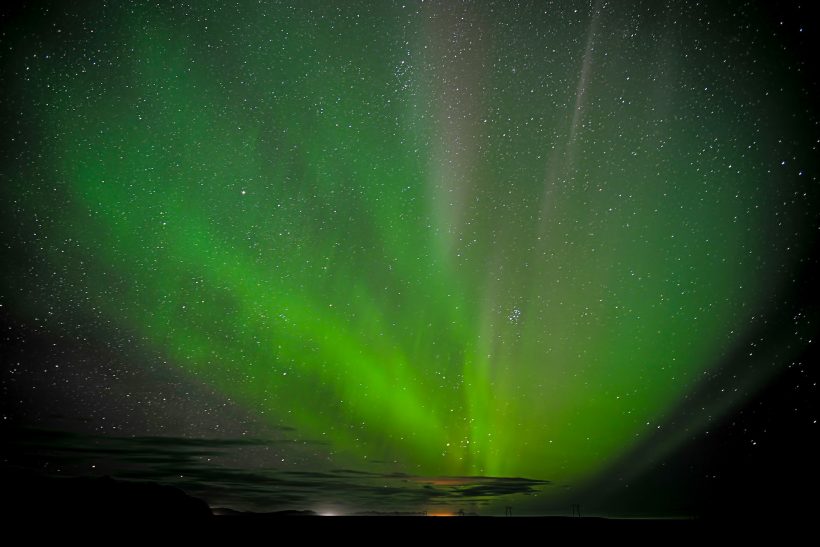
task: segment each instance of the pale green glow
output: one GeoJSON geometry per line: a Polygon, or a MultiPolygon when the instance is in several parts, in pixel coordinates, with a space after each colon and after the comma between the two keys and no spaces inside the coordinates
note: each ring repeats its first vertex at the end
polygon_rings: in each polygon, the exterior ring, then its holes
{"type": "MultiPolygon", "coordinates": [[[[79,242],[69,253],[52,252],[47,259],[71,281],[54,289],[77,303],[79,322],[99,314],[191,375],[272,418],[329,441],[342,458],[395,460],[412,472],[533,477],[568,482],[597,473],[663,418],[730,349],[738,332],[774,296],[790,254],[776,243],[789,229],[788,206],[776,209],[793,184],[760,128],[783,133],[785,126],[763,117],[773,103],[747,72],[723,79],[719,62],[690,60],[686,36],[672,37],[662,53],[648,41],[624,47],[619,12],[603,13],[586,54],[589,17],[543,32],[549,18],[516,18],[511,28],[477,8],[454,42],[430,21],[440,7],[405,18],[397,5],[353,14],[354,6],[298,8],[247,8],[236,31],[229,14],[210,14],[206,23],[145,8],[119,22],[124,39],[80,71],[40,59],[36,72],[42,120],[50,145],[43,158],[68,204],[55,204],[44,186],[25,208],[54,219],[49,237],[79,242]],[[582,102],[577,79],[586,60],[590,67],[582,102]]],[[[14,192],[25,192],[27,180],[14,179],[14,192]]]]}

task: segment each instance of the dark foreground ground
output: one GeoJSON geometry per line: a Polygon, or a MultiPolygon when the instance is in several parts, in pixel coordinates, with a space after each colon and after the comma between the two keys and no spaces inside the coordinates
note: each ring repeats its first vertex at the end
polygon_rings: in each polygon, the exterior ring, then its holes
{"type": "Polygon", "coordinates": [[[24,534],[32,540],[45,536],[60,539],[83,537],[128,543],[138,540],[175,540],[233,544],[244,540],[257,542],[260,538],[270,544],[299,542],[339,542],[408,543],[454,541],[465,543],[562,545],[579,541],[602,543],[616,540],[643,543],[686,544],[703,539],[735,541],[742,539],[757,540],[773,537],[780,542],[786,541],[802,527],[800,522],[765,521],[758,518],[706,519],[615,519],[591,517],[492,517],[472,516],[444,517],[422,516],[319,516],[310,512],[246,513],[210,508],[206,503],[175,488],[151,483],[139,483],[106,478],[55,479],[8,472],[2,474],[3,490],[0,500],[0,522],[4,531],[24,534]]]}
{"type": "Polygon", "coordinates": [[[272,517],[268,518],[216,516],[192,520],[169,518],[150,519],[114,518],[99,518],[89,515],[82,519],[42,518],[28,521],[24,518],[11,521],[4,528],[12,532],[26,531],[30,541],[88,539],[121,544],[179,541],[188,544],[215,544],[234,545],[262,543],[273,545],[359,545],[364,544],[399,545],[498,545],[509,546],[528,545],[626,545],[684,545],[692,547],[694,542],[706,541],[737,545],[745,543],[787,545],[798,541],[802,534],[787,526],[761,526],[759,522],[718,523],[698,520],[660,520],[551,517],[401,517],[380,516],[310,517],[272,517]]]}

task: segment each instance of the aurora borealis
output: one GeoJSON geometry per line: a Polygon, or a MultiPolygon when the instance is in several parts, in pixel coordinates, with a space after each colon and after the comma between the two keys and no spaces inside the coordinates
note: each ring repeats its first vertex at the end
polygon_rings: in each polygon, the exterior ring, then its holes
{"type": "MultiPolygon", "coordinates": [[[[128,437],[218,438],[221,447],[244,449],[218,465],[263,473],[329,473],[452,487],[481,482],[460,491],[472,506],[496,510],[516,494],[516,505],[536,512],[572,492],[594,492],[614,470],[627,481],[672,452],[692,443],[801,358],[814,334],[815,307],[795,298],[813,261],[817,227],[817,131],[812,74],[799,57],[799,9],[779,21],[768,8],[745,3],[639,2],[154,2],[25,5],[5,18],[2,39],[4,133],[0,206],[5,257],[0,295],[7,333],[3,367],[4,421],[15,426],[56,429],[122,444],[128,437]]],[[[297,493],[276,507],[345,507],[343,488],[326,501],[297,493]]],[[[398,495],[385,506],[405,510],[430,509],[398,495]]],[[[135,467],[108,460],[106,472],[128,476],[135,467]]],[[[209,489],[175,480],[208,498],[209,489]]],[[[227,503],[218,492],[208,502],[227,503]]]]}

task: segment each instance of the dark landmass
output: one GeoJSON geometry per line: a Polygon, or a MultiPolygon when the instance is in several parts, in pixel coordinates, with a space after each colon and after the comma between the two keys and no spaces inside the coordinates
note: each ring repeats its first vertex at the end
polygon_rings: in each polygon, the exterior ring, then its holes
{"type": "MultiPolygon", "coordinates": [[[[718,537],[760,537],[769,524],[776,524],[779,531],[783,530],[780,521],[767,523],[758,519],[739,520],[693,519],[617,519],[598,517],[540,516],[492,517],[468,513],[461,516],[443,517],[407,512],[361,512],[349,515],[328,517],[309,510],[289,510],[265,512],[240,511],[228,508],[210,508],[207,503],[173,487],[150,482],[125,481],[108,477],[96,478],[57,478],[34,474],[30,471],[6,468],[0,472],[3,490],[1,513],[5,529],[23,529],[36,535],[91,534],[101,537],[112,537],[109,533],[153,537],[161,530],[163,537],[200,538],[210,541],[235,541],[237,537],[262,537],[271,533],[277,538],[298,537],[304,540],[318,540],[360,537],[425,541],[431,538],[443,539],[508,541],[529,538],[540,541],[608,540],[620,534],[631,539],[661,537],[675,545],[718,532],[718,537]]],[[[797,530],[791,522],[788,530],[797,530]]]]}
{"type": "Polygon", "coordinates": [[[6,468],[0,474],[3,494],[0,509],[6,521],[19,520],[77,519],[112,520],[204,520],[213,518],[212,511],[206,502],[191,496],[177,488],[150,482],[122,481],[110,477],[90,478],[57,478],[33,474],[27,471],[6,468]]]}
{"type": "Polygon", "coordinates": [[[228,508],[213,508],[213,515],[221,517],[238,517],[259,519],[260,518],[278,518],[301,517],[308,517],[319,516],[316,512],[308,510],[287,510],[264,512],[240,511],[228,508]]]}

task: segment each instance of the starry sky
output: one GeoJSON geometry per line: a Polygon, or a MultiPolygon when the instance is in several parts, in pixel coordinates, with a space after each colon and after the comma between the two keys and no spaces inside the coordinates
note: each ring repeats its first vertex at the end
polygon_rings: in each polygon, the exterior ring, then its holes
{"type": "MultiPolygon", "coordinates": [[[[812,292],[818,228],[816,73],[808,52],[817,41],[810,11],[796,3],[650,1],[412,2],[137,2],[23,2],[3,9],[0,39],[3,132],[0,150],[0,299],[3,466],[54,476],[109,476],[174,484],[216,506],[255,510],[304,509],[337,513],[374,510],[502,513],[510,505],[520,514],[560,513],[576,502],[602,515],[696,515],[710,510],[707,498],[733,503],[751,467],[784,468],[776,454],[801,452],[815,432],[817,301],[812,292]]],[[[809,472],[806,454],[792,462],[791,479],[809,472]]]]}

